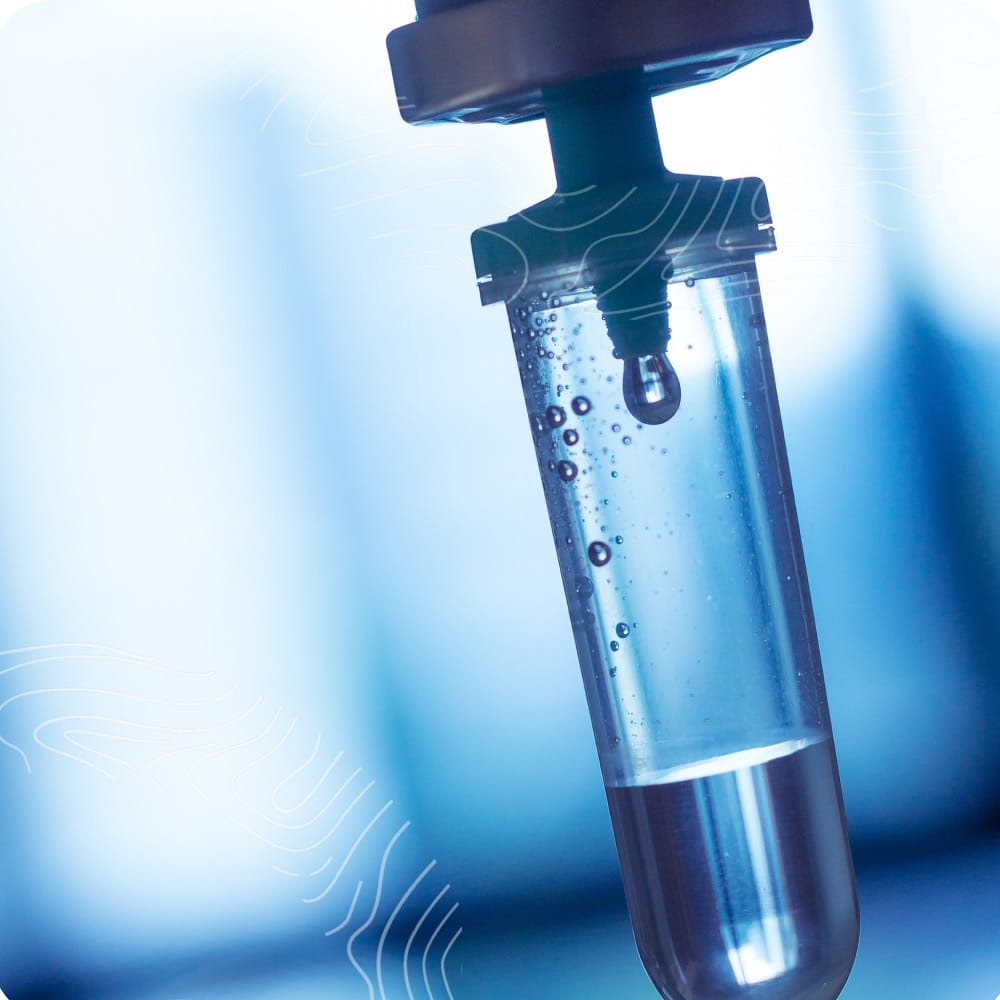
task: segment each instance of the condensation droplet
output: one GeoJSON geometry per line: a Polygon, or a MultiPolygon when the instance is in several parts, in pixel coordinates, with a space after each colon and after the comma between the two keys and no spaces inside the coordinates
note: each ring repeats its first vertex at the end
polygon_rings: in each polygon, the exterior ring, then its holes
{"type": "Polygon", "coordinates": [[[588,556],[591,562],[596,566],[604,566],[611,560],[611,549],[604,541],[594,541],[588,547],[588,556]]]}
{"type": "Polygon", "coordinates": [[[566,460],[560,460],[556,466],[559,477],[565,482],[570,482],[576,478],[578,472],[578,468],[573,462],[566,460]]]}
{"type": "Polygon", "coordinates": [[[556,405],[552,405],[546,409],[546,419],[551,427],[560,427],[565,423],[567,418],[565,410],[561,407],[556,405]]]}

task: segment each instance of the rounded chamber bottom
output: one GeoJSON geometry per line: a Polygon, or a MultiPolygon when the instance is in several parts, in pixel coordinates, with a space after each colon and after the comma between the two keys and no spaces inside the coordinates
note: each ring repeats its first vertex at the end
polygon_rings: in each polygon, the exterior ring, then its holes
{"type": "Polygon", "coordinates": [[[857,950],[859,927],[857,900],[832,745],[829,739],[804,739],[730,755],[681,770],[656,783],[607,788],[635,941],[647,972],[664,999],[676,1000],[835,1000],[846,982],[857,950]]]}

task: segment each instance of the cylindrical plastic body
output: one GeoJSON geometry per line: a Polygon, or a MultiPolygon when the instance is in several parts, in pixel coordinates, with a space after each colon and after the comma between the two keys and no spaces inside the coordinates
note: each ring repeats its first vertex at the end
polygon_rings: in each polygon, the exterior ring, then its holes
{"type": "Polygon", "coordinates": [[[753,256],[743,260],[680,275],[667,286],[671,335],[668,352],[684,393],[678,414],[660,426],[636,422],[622,401],[622,362],[616,359],[592,289],[554,280],[526,287],[507,308],[604,778],[634,931],[643,963],[661,994],[671,1000],[829,1000],[839,994],[853,962],[859,932],[856,894],[817,645],[753,256]]]}

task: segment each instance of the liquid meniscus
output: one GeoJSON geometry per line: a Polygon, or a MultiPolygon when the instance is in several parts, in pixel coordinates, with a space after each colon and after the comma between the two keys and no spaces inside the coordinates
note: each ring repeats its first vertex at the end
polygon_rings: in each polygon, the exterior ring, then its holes
{"type": "Polygon", "coordinates": [[[630,914],[642,963],[663,997],[674,1000],[830,1000],[838,996],[849,974],[858,941],[858,915],[849,849],[844,831],[832,743],[827,739],[801,739],[732,754],[671,771],[654,783],[606,788],[630,914]]]}

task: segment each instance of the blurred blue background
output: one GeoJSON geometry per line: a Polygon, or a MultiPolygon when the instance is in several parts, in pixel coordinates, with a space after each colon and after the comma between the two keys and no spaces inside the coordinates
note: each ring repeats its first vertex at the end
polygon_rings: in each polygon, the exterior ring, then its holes
{"type": "MultiPolygon", "coordinates": [[[[383,37],[413,16],[405,0],[345,8],[313,1],[41,2],[0,4],[0,802],[0,986],[12,1000],[249,1000],[375,997],[652,999],[629,936],[606,808],[502,308],[480,309],[467,241],[472,230],[547,196],[554,183],[542,124],[411,129],[397,119],[383,37]]],[[[1000,990],[1000,392],[1000,284],[995,277],[998,6],[995,0],[814,2],[815,37],[715,84],[656,101],[666,161],[674,170],[766,178],[781,251],[759,262],[862,895],[863,941],[846,1000],[992,1000],[1000,990]]]]}

